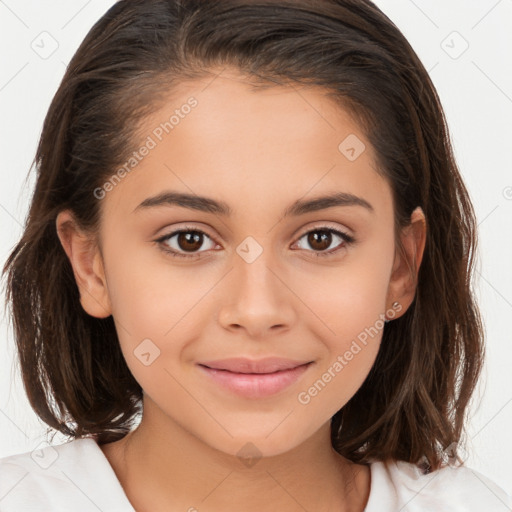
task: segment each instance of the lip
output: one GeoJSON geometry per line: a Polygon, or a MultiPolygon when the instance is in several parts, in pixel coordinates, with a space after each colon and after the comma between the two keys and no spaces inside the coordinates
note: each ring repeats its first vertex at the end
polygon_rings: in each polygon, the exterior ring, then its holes
{"type": "Polygon", "coordinates": [[[303,361],[274,357],[270,357],[258,360],[254,360],[242,357],[209,361],[205,361],[198,364],[208,367],[212,369],[225,370],[236,373],[254,373],[258,374],[271,373],[284,370],[289,370],[305,364],[312,361],[303,361]]]}
{"type": "Polygon", "coordinates": [[[298,380],[313,362],[295,361],[287,359],[269,358],[257,361],[244,358],[235,358],[199,363],[198,367],[216,383],[234,393],[245,398],[261,398],[273,395],[285,389],[298,380]]]}

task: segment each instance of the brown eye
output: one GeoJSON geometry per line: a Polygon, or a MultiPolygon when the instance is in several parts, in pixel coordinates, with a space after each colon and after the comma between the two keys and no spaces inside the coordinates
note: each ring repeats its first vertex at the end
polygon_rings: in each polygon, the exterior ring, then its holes
{"type": "Polygon", "coordinates": [[[312,248],[316,250],[323,251],[329,248],[329,247],[332,242],[332,235],[329,231],[325,230],[319,230],[315,231],[307,233],[307,239],[308,243],[312,248]]]}
{"type": "Polygon", "coordinates": [[[211,248],[215,246],[214,242],[207,234],[200,230],[184,228],[170,233],[156,240],[162,246],[162,250],[176,257],[195,258],[200,257],[201,253],[206,252],[198,250],[204,245],[205,239],[210,240],[212,244],[211,248]]]}
{"type": "Polygon", "coordinates": [[[351,236],[338,230],[328,227],[320,227],[309,231],[302,235],[299,240],[306,238],[307,245],[313,250],[314,256],[328,256],[333,255],[346,246],[354,243],[355,239],[351,236]],[[337,238],[342,240],[341,241],[334,250],[326,251],[337,238]]]}
{"type": "Polygon", "coordinates": [[[193,251],[200,249],[202,242],[202,235],[198,232],[181,232],[177,234],[176,242],[179,248],[183,250],[188,252],[193,251]]]}

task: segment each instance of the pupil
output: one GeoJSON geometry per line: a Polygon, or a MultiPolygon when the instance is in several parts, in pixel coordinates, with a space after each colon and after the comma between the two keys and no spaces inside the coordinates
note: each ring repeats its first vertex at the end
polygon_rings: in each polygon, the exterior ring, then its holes
{"type": "Polygon", "coordinates": [[[201,234],[196,232],[183,232],[178,235],[178,243],[181,249],[192,252],[200,248],[201,246],[201,234]]]}
{"type": "Polygon", "coordinates": [[[324,231],[318,231],[310,233],[308,242],[310,246],[319,250],[324,250],[328,248],[330,244],[331,240],[331,233],[327,231],[323,230],[324,231]],[[320,234],[318,237],[318,232],[320,234]]]}

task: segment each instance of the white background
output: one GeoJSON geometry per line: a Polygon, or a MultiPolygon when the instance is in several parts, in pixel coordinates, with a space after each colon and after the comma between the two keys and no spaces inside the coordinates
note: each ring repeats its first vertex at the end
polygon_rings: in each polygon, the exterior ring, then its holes
{"type": "MultiPolygon", "coordinates": [[[[403,32],[428,70],[438,91],[445,110],[458,163],[470,191],[478,215],[480,243],[477,291],[487,331],[487,357],[485,369],[470,417],[468,465],[489,477],[512,495],[512,439],[510,433],[512,422],[512,337],[509,321],[512,316],[512,116],[512,0],[376,0],[377,4],[403,32]]],[[[110,0],[55,0],[43,2],[20,0],[0,0],[0,41],[2,50],[0,72],[0,163],[0,260],[2,266],[21,234],[33,183],[33,175],[25,182],[46,112],[70,58],[92,25],[114,2],[110,0]],[[40,55],[34,50],[39,44],[39,52],[55,50],[51,55],[40,55]]],[[[45,428],[28,406],[14,359],[14,344],[7,316],[3,316],[0,328],[0,457],[31,450],[46,439],[45,428]]],[[[5,301],[2,288],[2,306],[5,301]]]]}

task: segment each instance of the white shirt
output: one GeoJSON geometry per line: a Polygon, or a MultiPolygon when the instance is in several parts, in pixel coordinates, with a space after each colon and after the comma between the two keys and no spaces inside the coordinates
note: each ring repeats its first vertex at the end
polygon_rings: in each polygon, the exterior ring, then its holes
{"type": "MultiPolygon", "coordinates": [[[[36,451],[13,455],[0,459],[0,512],[135,512],[127,497],[110,464],[95,440],[91,438],[81,438],[56,446],[46,446],[36,451]]],[[[371,475],[371,487],[369,499],[365,512],[508,512],[512,511],[512,498],[493,482],[477,472],[465,467],[446,467],[425,476],[415,465],[399,461],[391,463],[374,462],[370,465],[371,475]]]]}

